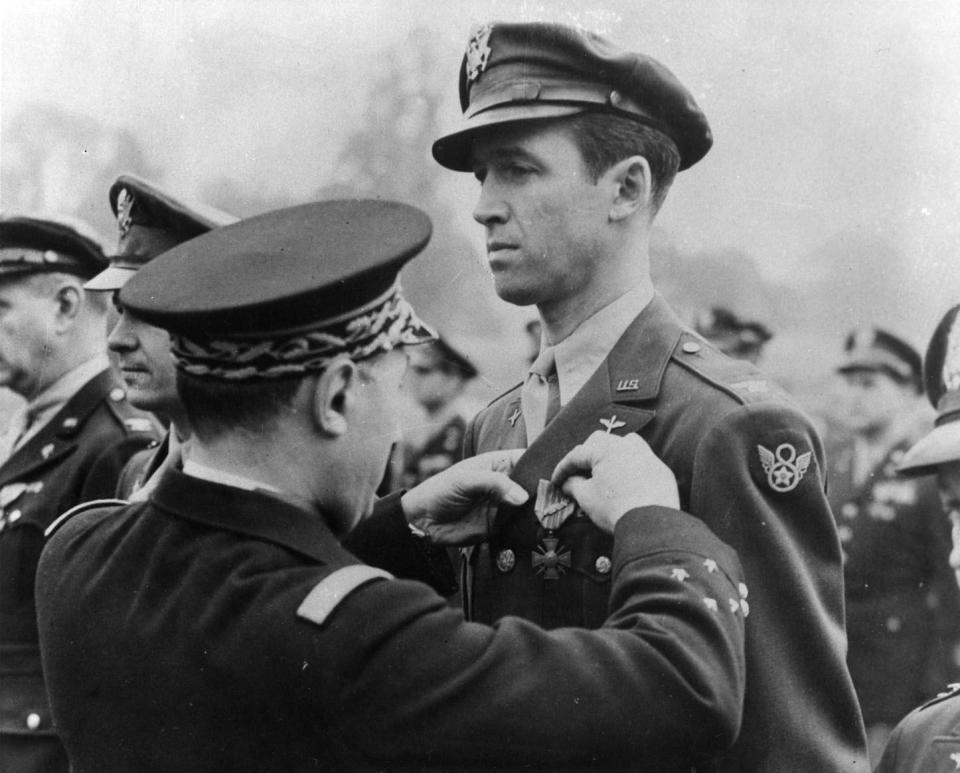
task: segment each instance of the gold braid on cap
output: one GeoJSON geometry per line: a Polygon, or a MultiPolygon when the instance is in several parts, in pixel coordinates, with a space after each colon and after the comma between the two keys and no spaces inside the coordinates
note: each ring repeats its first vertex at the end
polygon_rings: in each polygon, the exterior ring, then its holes
{"type": "Polygon", "coordinates": [[[395,284],[383,296],[348,315],[342,316],[311,329],[275,334],[271,338],[227,339],[202,339],[171,333],[172,349],[178,370],[202,378],[235,381],[269,379],[300,375],[324,369],[333,358],[343,355],[354,361],[359,361],[404,345],[423,343],[437,339],[435,331],[422,321],[402,295],[399,285],[395,284]]]}

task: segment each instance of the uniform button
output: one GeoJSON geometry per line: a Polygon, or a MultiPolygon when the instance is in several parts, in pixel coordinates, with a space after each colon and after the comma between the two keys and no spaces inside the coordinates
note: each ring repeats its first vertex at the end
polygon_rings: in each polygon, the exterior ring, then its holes
{"type": "Polygon", "coordinates": [[[122,401],[126,395],[124,390],[119,387],[114,387],[109,394],[110,400],[117,402],[122,401]]]}
{"type": "Polygon", "coordinates": [[[694,354],[699,352],[702,348],[700,344],[694,341],[687,341],[682,346],[682,351],[689,354],[694,354]]]}
{"type": "Polygon", "coordinates": [[[20,519],[23,513],[19,510],[14,510],[8,515],[7,519],[9,523],[13,523],[20,519]]]}
{"type": "Polygon", "coordinates": [[[837,530],[840,541],[843,543],[849,542],[853,537],[853,532],[850,527],[845,525],[840,525],[837,530]]]}
{"type": "Polygon", "coordinates": [[[78,419],[75,417],[69,417],[64,420],[62,424],[62,428],[66,430],[71,430],[76,428],[78,424],[78,419]]]}
{"type": "Polygon", "coordinates": [[[859,508],[854,502],[848,502],[843,504],[841,511],[843,517],[852,519],[856,517],[859,513],[859,508]]]}
{"type": "Polygon", "coordinates": [[[511,571],[515,566],[516,561],[514,552],[510,549],[504,549],[498,553],[496,562],[498,570],[504,573],[511,571]]]}
{"type": "Polygon", "coordinates": [[[894,633],[898,632],[902,626],[902,622],[900,618],[896,616],[892,616],[886,620],[886,627],[889,632],[894,633]]]}
{"type": "Polygon", "coordinates": [[[26,725],[29,730],[34,730],[38,729],[41,723],[41,717],[36,713],[30,713],[26,718],[26,725]]]}
{"type": "Polygon", "coordinates": [[[600,574],[605,574],[609,573],[612,567],[612,563],[610,558],[606,556],[599,556],[595,562],[595,569],[600,574]]]}

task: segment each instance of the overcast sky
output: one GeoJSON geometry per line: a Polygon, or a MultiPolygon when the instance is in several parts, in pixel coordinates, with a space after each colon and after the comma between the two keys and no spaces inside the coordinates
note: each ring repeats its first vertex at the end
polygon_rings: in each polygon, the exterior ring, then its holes
{"type": "MultiPolygon", "coordinates": [[[[16,0],[2,4],[2,111],[11,116],[29,102],[52,103],[133,131],[169,186],[193,196],[207,180],[227,176],[252,189],[307,196],[326,180],[340,136],[360,119],[365,85],[384,63],[377,53],[418,25],[434,31],[449,72],[449,126],[457,124],[456,73],[470,24],[495,19],[563,20],[599,30],[624,45],[659,57],[691,89],[712,124],[716,144],[706,159],[679,177],[659,220],[683,250],[736,249],[755,257],[768,277],[791,283],[807,281],[810,256],[843,234],[879,239],[910,262],[909,282],[903,288],[903,316],[919,344],[948,305],[960,299],[958,204],[960,200],[960,1],[818,0],[788,5],[759,0],[516,2],[407,1],[179,0],[16,0]]],[[[463,227],[480,241],[479,229],[468,220],[474,189],[467,179],[452,182],[463,199],[463,227]]]]}

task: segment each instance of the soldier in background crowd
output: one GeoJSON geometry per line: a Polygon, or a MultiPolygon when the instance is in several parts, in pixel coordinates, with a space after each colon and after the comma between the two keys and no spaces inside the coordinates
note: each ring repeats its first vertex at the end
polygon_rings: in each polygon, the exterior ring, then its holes
{"type": "MultiPolygon", "coordinates": [[[[374,508],[373,493],[398,430],[397,409],[408,347],[432,337],[399,292],[397,273],[429,240],[430,219],[414,208],[385,201],[311,204],[261,215],[186,242],[146,265],[120,292],[121,303],[141,319],[171,330],[179,390],[195,434],[183,469],[167,468],[145,503],[69,513],[53,528],[38,571],[37,596],[53,712],[76,771],[225,770],[644,769],[687,772],[731,744],[737,733],[745,683],[742,600],[748,594],[736,556],[699,521],[678,510],[677,482],[641,439],[595,434],[560,461],[552,478],[615,543],[609,621],[598,630],[543,631],[524,620],[502,620],[495,628],[473,624],[426,587],[362,564],[337,542],[374,508]]],[[[463,461],[406,493],[382,500],[366,523],[393,519],[431,536],[453,528],[452,539],[482,538],[489,523],[481,503],[523,502],[528,495],[506,475],[518,453],[503,451],[463,461]]],[[[371,558],[393,546],[379,539],[371,558]]]]}
{"type": "Polygon", "coordinates": [[[34,599],[34,576],[48,524],[80,501],[112,496],[120,471],[131,455],[155,439],[154,423],[129,406],[124,390],[114,380],[106,354],[106,299],[84,291],[83,282],[104,268],[107,262],[96,236],[83,223],[38,217],[0,215],[0,383],[26,400],[0,439],[0,770],[22,772],[67,770],[67,758],[53,731],[41,667],[34,599]]]}
{"type": "Polygon", "coordinates": [[[176,392],[174,363],[169,350],[170,343],[167,331],[148,325],[123,308],[117,300],[119,290],[136,271],[156,256],[178,244],[220,226],[235,222],[237,218],[205,205],[186,202],[173,196],[155,184],[131,174],[118,176],[109,192],[109,202],[117,221],[118,233],[117,249],[108,267],[85,284],[87,291],[110,293],[119,316],[108,337],[107,344],[116,357],[118,368],[127,388],[128,399],[136,407],[155,414],[167,422],[167,433],[155,448],[141,451],[132,458],[121,474],[116,493],[120,499],[127,499],[146,484],[164,465],[179,462],[192,431],[176,392]]]}
{"type": "MultiPolygon", "coordinates": [[[[465,568],[464,604],[471,618],[486,623],[514,613],[549,628],[601,625],[610,605],[611,540],[565,502],[555,500],[545,484],[560,457],[596,430],[642,436],[677,476],[682,504],[736,550],[752,582],[747,624],[747,687],[742,728],[734,747],[712,761],[715,770],[811,772],[867,769],[862,720],[846,664],[840,544],[824,491],[822,443],[809,419],[751,364],[721,356],[681,323],[652,284],[649,248],[653,222],[676,174],[701,160],[713,144],[708,122],[689,91],[662,64],[642,54],[625,51],[597,36],[559,25],[495,23],[474,29],[458,74],[463,126],[433,143],[434,159],[452,170],[474,173],[480,185],[473,217],[485,228],[489,263],[497,295],[516,306],[536,305],[543,325],[543,347],[525,382],[496,399],[468,428],[464,454],[526,446],[512,474],[532,496],[522,508],[501,506],[491,538],[477,546],[465,568]]],[[[684,717],[675,732],[693,732],[684,717]]]]}
{"type": "Polygon", "coordinates": [[[710,309],[698,317],[695,324],[695,330],[725,354],[736,359],[743,359],[755,364],[760,360],[764,347],[773,335],[769,328],[758,321],[743,319],[727,308],[717,306],[710,309]]]}
{"type": "Polygon", "coordinates": [[[401,487],[409,488],[461,460],[464,432],[468,421],[476,414],[480,406],[474,406],[465,393],[470,383],[477,375],[477,370],[473,363],[444,337],[440,336],[435,342],[411,349],[407,382],[409,391],[426,415],[422,426],[405,431],[402,446],[403,467],[401,487]]]}
{"type": "Polygon", "coordinates": [[[905,479],[897,474],[896,467],[915,438],[922,395],[921,356],[904,340],[883,329],[869,328],[854,331],[845,339],[844,358],[838,370],[844,380],[846,400],[841,405],[851,438],[828,452],[828,494],[843,545],[849,667],[861,703],[872,760],[876,761],[893,726],[913,707],[957,677],[955,652],[960,640],[960,595],[947,562],[950,536],[933,479],[905,479]]]}
{"type": "MultiPolygon", "coordinates": [[[[948,561],[943,553],[926,555],[928,563],[940,565],[948,562],[956,584],[960,586],[960,306],[954,306],[942,319],[931,339],[924,361],[924,376],[927,396],[937,412],[934,428],[905,453],[899,463],[899,471],[906,476],[936,475],[942,507],[942,517],[951,533],[952,547],[948,561]]],[[[960,769],[960,691],[957,684],[952,684],[946,691],[915,710],[899,723],[893,732],[877,768],[877,773],[943,773],[960,769]]],[[[886,687],[895,689],[899,675],[891,669],[886,687]]]]}

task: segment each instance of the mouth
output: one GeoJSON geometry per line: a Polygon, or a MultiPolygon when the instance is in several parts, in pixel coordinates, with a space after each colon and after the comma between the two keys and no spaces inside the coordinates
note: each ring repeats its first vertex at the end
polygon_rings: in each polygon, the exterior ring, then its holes
{"type": "Polygon", "coordinates": [[[487,251],[489,255],[501,252],[516,250],[517,249],[517,245],[513,243],[502,241],[491,241],[487,243],[487,251]]]}

